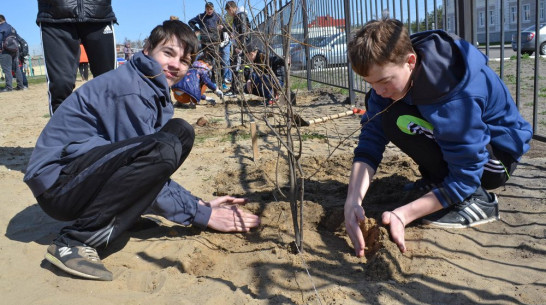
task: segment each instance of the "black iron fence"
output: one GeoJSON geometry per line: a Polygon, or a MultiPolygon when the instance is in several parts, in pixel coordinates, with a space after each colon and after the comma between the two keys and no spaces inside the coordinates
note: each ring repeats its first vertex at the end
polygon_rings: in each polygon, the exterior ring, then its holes
{"type": "Polygon", "coordinates": [[[471,42],[490,58],[490,66],[507,84],[522,114],[533,126],[535,139],[546,142],[546,78],[542,72],[546,59],[536,55],[546,55],[546,0],[480,0],[459,0],[302,0],[294,1],[272,0],[257,14],[251,14],[256,34],[263,36],[256,41],[267,42],[268,50],[286,58],[290,55],[291,61],[291,76],[306,80],[308,89],[312,89],[314,83],[323,84],[347,89],[351,102],[355,103],[355,93],[364,93],[370,88],[361,78],[353,72],[347,60],[347,43],[352,31],[361,27],[368,21],[385,17],[396,18],[405,23],[411,33],[434,29],[441,29],[454,33],[471,42]],[[519,57],[515,50],[521,50],[519,57]]]}

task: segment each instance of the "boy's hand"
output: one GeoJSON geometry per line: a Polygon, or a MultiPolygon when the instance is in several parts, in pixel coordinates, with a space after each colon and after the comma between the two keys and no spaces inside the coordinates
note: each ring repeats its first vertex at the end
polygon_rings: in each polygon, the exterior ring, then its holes
{"type": "Polygon", "coordinates": [[[384,225],[389,225],[390,229],[391,238],[396,244],[399,248],[402,253],[406,252],[405,239],[405,221],[402,214],[398,212],[393,211],[391,212],[384,212],[382,215],[382,221],[384,225]]]}
{"type": "Polygon", "coordinates": [[[230,196],[221,196],[209,202],[210,207],[213,209],[209,220],[208,227],[221,232],[247,232],[251,229],[258,226],[260,223],[260,219],[258,216],[239,208],[239,205],[243,205],[246,204],[247,200],[243,198],[238,198],[230,196]]]}
{"type": "Polygon", "coordinates": [[[361,205],[355,204],[346,204],[344,208],[345,224],[347,232],[349,236],[354,247],[356,257],[360,257],[364,256],[365,242],[362,232],[359,225],[360,222],[365,220],[364,210],[361,205]]]}

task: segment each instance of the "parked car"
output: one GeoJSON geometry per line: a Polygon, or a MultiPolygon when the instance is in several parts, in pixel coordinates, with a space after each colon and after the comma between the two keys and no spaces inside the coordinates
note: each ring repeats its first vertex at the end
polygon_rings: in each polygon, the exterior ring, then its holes
{"type": "MultiPolygon", "coordinates": [[[[535,50],[535,45],[536,33],[535,24],[521,31],[521,54],[527,54],[531,55],[535,50]]],[[[546,55],[546,23],[542,23],[540,26],[539,37],[538,41],[539,49],[539,55],[546,55]]],[[[517,52],[517,35],[513,33],[511,41],[513,50],[517,52]]]]}
{"type": "MultiPolygon", "coordinates": [[[[345,31],[328,37],[313,38],[309,39],[309,48],[311,69],[321,69],[332,65],[347,64],[347,44],[345,31]]],[[[305,69],[307,64],[305,58],[305,46],[301,44],[291,49],[291,53],[292,69],[305,69]]]]}

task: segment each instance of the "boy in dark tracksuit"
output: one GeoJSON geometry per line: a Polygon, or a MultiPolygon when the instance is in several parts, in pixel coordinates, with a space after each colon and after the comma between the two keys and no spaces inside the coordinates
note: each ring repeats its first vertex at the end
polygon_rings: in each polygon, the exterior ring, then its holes
{"type": "Polygon", "coordinates": [[[68,273],[89,279],[112,280],[112,273],[104,267],[95,249],[105,247],[136,222],[143,213],[157,214],[177,223],[224,231],[246,232],[259,224],[259,218],[237,207],[246,200],[225,196],[206,202],[194,196],[170,178],[190,153],[194,139],[194,130],[185,120],[172,118],[174,112],[169,89],[185,75],[199,46],[195,35],[186,24],[176,20],[164,22],[152,31],[142,52],[137,53],[124,65],[84,84],[66,99],[44,128],[31,155],[24,179],[44,211],[53,218],[64,221],[73,220],[73,224],[64,228],[47,250],[46,259],[68,273]]]}
{"type": "Polygon", "coordinates": [[[258,47],[254,45],[250,45],[246,47],[246,55],[248,60],[251,64],[252,69],[248,77],[245,76],[246,81],[246,85],[244,89],[244,93],[249,93],[263,97],[267,100],[267,104],[271,105],[277,100],[279,92],[284,85],[285,71],[285,60],[273,54],[267,57],[265,53],[258,49],[258,47]]]}
{"type": "Polygon", "coordinates": [[[111,0],[38,0],[38,12],[36,22],[40,28],[44,55],[45,65],[49,88],[49,106],[50,114],[54,113],[59,106],[72,92],[75,87],[76,77],[79,65],[80,40],[87,52],[91,72],[94,78],[116,67],[116,54],[113,24],[117,21],[111,5],[111,0]]]}
{"type": "Polygon", "coordinates": [[[428,31],[410,36],[400,21],[392,19],[385,19],[378,21],[371,21],[358,31],[350,43],[348,53],[354,70],[373,86],[368,99],[367,115],[362,118],[362,128],[355,154],[345,206],[345,218],[347,231],[358,257],[364,255],[364,240],[358,224],[366,218],[361,204],[377,167],[381,160],[386,144],[390,141],[411,157],[419,166],[423,179],[413,185],[430,191],[418,199],[382,215],[382,222],[390,227],[390,233],[401,251],[405,251],[404,229],[407,224],[422,217],[425,224],[449,228],[461,228],[478,225],[500,219],[497,196],[486,191],[503,185],[509,178],[521,157],[529,148],[532,132],[531,125],[522,118],[505,84],[487,65],[487,58],[478,50],[466,41],[442,31],[428,31]]]}

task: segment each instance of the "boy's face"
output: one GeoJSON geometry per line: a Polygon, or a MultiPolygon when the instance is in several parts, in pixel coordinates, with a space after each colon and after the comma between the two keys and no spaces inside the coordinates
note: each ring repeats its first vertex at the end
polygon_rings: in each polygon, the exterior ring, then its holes
{"type": "Polygon", "coordinates": [[[415,66],[415,55],[411,53],[408,57],[408,61],[400,65],[392,63],[388,63],[382,66],[377,65],[373,65],[368,72],[368,76],[364,77],[364,80],[372,85],[377,94],[384,98],[389,98],[393,100],[398,100],[405,96],[409,88],[410,84],[411,73],[415,66]]]}
{"type": "Polygon", "coordinates": [[[143,53],[151,57],[159,63],[165,76],[166,76],[169,87],[175,84],[185,76],[191,63],[191,58],[190,54],[185,54],[183,46],[175,36],[159,44],[152,50],[144,50],[143,53]]]}
{"type": "Polygon", "coordinates": [[[211,15],[213,14],[214,10],[214,8],[209,6],[208,5],[205,9],[206,14],[210,16],[211,15]]]}
{"type": "Polygon", "coordinates": [[[237,7],[228,7],[227,10],[226,10],[229,15],[234,16],[236,15],[237,7]]]}

